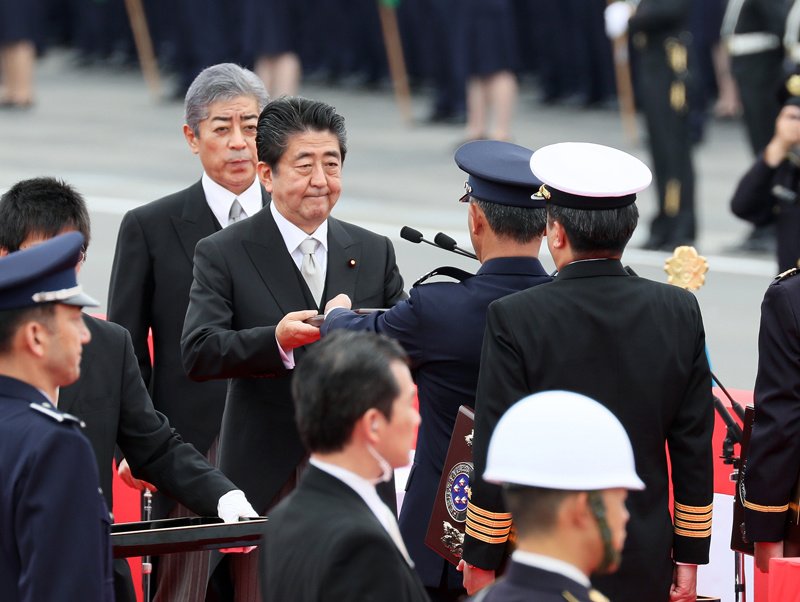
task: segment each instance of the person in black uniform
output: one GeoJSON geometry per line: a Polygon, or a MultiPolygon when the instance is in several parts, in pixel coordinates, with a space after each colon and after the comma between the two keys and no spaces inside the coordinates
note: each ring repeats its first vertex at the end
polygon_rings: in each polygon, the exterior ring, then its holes
{"type": "Polygon", "coordinates": [[[800,470],[800,388],[800,338],[798,332],[800,309],[800,278],[796,267],[777,276],[766,291],[761,308],[758,369],[754,391],[755,415],[744,479],[745,532],[748,540],[755,542],[755,563],[761,571],[768,571],[770,558],[784,556],[783,544],[788,508],[793,488],[800,470]]]}
{"type": "Polygon", "coordinates": [[[713,457],[711,445],[714,411],[702,318],[696,298],[685,290],[634,276],[623,267],[620,258],[638,222],[636,194],[650,184],[651,173],[639,160],[618,150],[594,144],[570,143],[547,146],[534,153],[531,162],[533,173],[545,183],[540,194],[548,201],[547,244],[559,272],[554,281],[495,301],[489,308],[477,390],[473,453],[476,476],[468,509],[464,549],[465,583],[469,592],[490,580],[503,559],[511,518],[505,511],[499,490],[482,480],[488,441],[500,414],[524,395],[542,390],[567,389],[590,396],[609,408],[625,426],[633,445],[638,472],[645,478],[646,491],[632,493],[627,502],[631,518],[619,572],[594,579],[593,585],[616,602],[643,600],[655,602],[695,600],[696,565],[708,562],[713,490],[713,457]],[[666,442],[669,446],[676,521],[670,520],[666,442]]]}
{"type": "Polygon", "coordinates": [[[545,225],[544,202],[530,199],[541,183],[534,178],[529,168],[530,150],[510,143],[497,141],[474,141],[461,146],[455,154],[455,162],[470,175],[462,201],[468,202],[470,235],[482,267],[475,276],[456,272],[460,282],[430,283],[412,287],[409,298],[386,312],[362,315],[340,308],[350,309],[350,299],[343,294],[333,299],[326,305],[326,319],[321,328],[322,337],[339,328],[377,331],[398,340],[410,355],[423,419],[418,438],[413,467],[400,515],[400,528],[416,568],[434,600],[456,599],[463,592],[460,576],[451,565],[425,545],[424,539],[459,406],[473,406],[487,308],[490,301],[551,280],[537,258],[545,225]]]}
{"type": "MultiPolygon", "coordinates": [[[[786,2],[773,0],[729,0],[722,23],[721,36],[730,56],[731,70],[739,92],[747,138],[754,157],[758,157],[764,150],[773,135],[774,124],[781,106],[775,99],[772,91],[778,87],[783,78],[784,49],[780,46],[786,18],[786,2]]],[[[757,224],[741,244],[737,248],[745,250],[771,250],[775,247],[776,232],[772,220],[757,224]]]]}
{"type": "Polygon", "coordinates": [[[675,246],[693,243],[696,236],[696,221],[694,204],[695,188],[688,101],[689,67],[688,29],[691,4],[689,0],[642,0],[629,22],[636,72],[638,76],[637,98],[644,112],[658,195],[658,212],[650,226],[650,235],[644,246],[649,249],[671,251],[675,246]]]}
{"type": "MultiPolygon", "coordinates": [[[[81,376],[76,382],[59,390],[59,407],[76,415],[87,423],[85,433],[93,448],[103,493],[109,508],[113,508],[112,462],[117,445],[129,462],[135,474],[150,482],[162,492],[204,516],[218,515],[227,520],[238,520],[239,516],[256,515],[240,490],[219,471],[213,468],[199,452],[173,431],[166,417],[155,410],[140,375],[130,336],[121,326],[86,315],[84,321],[92,336],[83,351],[81,376]]],[[[26,248],[64,231],[79,231],[85,239],[82,251],[84,260],[90,239],[90,223],[85,201],[72,187],[51,177],[19,181],[0,198],[0,255],[26,248]]],[[[135,601],[128,563],[125,559],[114,560],[116,602],[135,601]]]]}
{"type": "Polygon", "coordinates": [[[740,181],[731,200],[731,209],[734,214],[757,225],[775,222],[777,227],[777,252],[778,270],[783,271],[797,266],[800,259],[800,206],[797,201],[800,190],[800,73],[793,73],[786,81],[779,94],[783,106],[775,122],[774,135],[763,151],[740,181]]]}
{"type": "Polygon", "coordinates": [[[355,600],[390,600],[394,602],[424,602],[428,599],[400,535],[394,512],[380,499],[374,484],[391,479],[392,469],[406,464],[420,418],[413,405],[415,390],[404,351],[394,340],[370,332],[337,332],[309,350],[299,364],[292,385],[298,431],[310,455],[309,465],[294,492],[273,508],[264,535],[261,570],[263,602],[310,602],[355,600]]]}
{"type": "Polygon", "coordinates": [[[80,376],[81,350],[91,337],[81,317],[81,307],[98,305],[76,283],[76,269],[84,240],[82,235],[73,231],[32,249],[0,258],[0,473],[3,485],[0,495],[0,591],[7,602],[42,600],[81,600],[91,602],[109,602],[114,600],[110,547],[110,517],[98,486],[98,473],[88,441],[80,431],[81,420],[56,409],[60,387],[72,383],[80,376]]]}
{"type": "Polygon", "coordinates": [[[607,602],[606,598],[591,588],[590,575],[596,572],[613,572],[619,565],[629,515],[625,505],[628,490],[641,490],[645,487],[635,471],[633,451],[624,427],[608,409],[588,397],[567,391],[547,391],[524,398],[510,408],[499,421],[492,435],[488,451],[485,479],[503,486],[503,496],[512,515],[517,534],[515,550],[505,576],[476,595],[472,602],[565,602],[607,602]]]}

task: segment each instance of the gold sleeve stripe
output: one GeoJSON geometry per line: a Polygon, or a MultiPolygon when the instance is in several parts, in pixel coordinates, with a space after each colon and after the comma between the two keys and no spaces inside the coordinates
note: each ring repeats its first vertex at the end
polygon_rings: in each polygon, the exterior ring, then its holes
{"type": "Polygon", "coordinates": [[[708,520],[703,522],[689,522],[677,519],[673,522],[676,527],[680,527],[688,529],[701,530],[707,529],[711,527],[712,521],[708,520]]]}
{"type": "Polygon", "coordinates": [[[692,538],[706,538],[711,536],[711,528],[704,531],[690,531],[682,529],[676,527],[674,530],[674,534],[692,538]]]}
{"type": "Polygon", "coordinates": [[[685,505],[675,501],[674,506],[676,511],[683,511],[698,514],[706,513],[712,511],[713,503],[706,506],[700,507],[685,505]]]}
{"type": "Polygon", "coordinates": [[[700,515],[701,514],[690,514],[680,511],[675,511],[675,519],[681,519],[691,521],[698,521],[711,520],[712,516],[711,512],[700,515]]]}
{"type": "Polygon", "coordinates": [[[505,544],[507,540],[507,537],[489,537],[482,534],[478,532],[474,531],[467,524],[466,529],[466,533],[472,537],[480,541],[491,544],[505,544]]]}
{"type": "Polygon", "coordinates": [[[510,513],[495,513],[481,508],[477,506],[470,501],[468,505],[468,511],[471,511],[476,514],[481,515],[487,518],[491,519],[502,520],[506,520],[510,521],[512,517],[510,513]]]}
{"type": "Polygon", "coordinates": [[[512,522],[510,518],[506,520],[491,520],[475,514],[471,512],[468,506],[467,513],[467,518],[473,522],[479,523],[493,528],[507,528],[511,526],[512,522]]]}
{"type": "Polygon", "coordinates": [[[788,503],[784,505],[780,506],[770,506],[757,504],[750,502],[745,499],[744,504],[745,508],[756,511],[760,512],[773,513],[779,513],[786,512],[789,507],[788,503]]]}
{"type": "Polygon", "coordinates": [[[498,536],[505,536],[507,537],[511,530],[510,527],[503,529],[493,529],[485,527],[479,524],[476,524],[470,521],[467,522],[467,527],[473,530],[481,532],[487,535],[498,536]]]}

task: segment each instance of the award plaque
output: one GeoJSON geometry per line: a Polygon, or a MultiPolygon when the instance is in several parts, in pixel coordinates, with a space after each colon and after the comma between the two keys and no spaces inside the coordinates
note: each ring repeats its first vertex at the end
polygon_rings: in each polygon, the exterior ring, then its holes
{"type": "Polygon", "coordinates": [[[425,544],[451,563],[457,565],[461,558],[463,547],[467,505],[469,497],[470,483],[473,474],[472,451],[472,442],[474,422],[474,411],[466,406],[461,406],[456,419],[434,504],[425,538],[425,544]]]}

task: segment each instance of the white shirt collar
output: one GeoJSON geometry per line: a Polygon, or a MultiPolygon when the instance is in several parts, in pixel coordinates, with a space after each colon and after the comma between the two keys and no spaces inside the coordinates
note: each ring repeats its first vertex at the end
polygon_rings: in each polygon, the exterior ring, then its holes
{"type": "Polygon", "coordinates": [[[230,208],[234,199],[238,199],[247,217],[254,215],[262,208],[262,195],[260,183],[257,176],[249,187],[239,195],[236,195],[216,182],[204,172],[202,176],[201,181],[206,201],[222,228],[227,227],[230,208]]]}
{"type": "Polygon", "coordinates": [[[591,585],[589,578],[579,569],[573,565],[561,560],[535,553],[525,551],[517,549],[512,554],[512,560],[521,564],[537,568],[562,575],[590,589],[591,585]]]}
{"type": "Polygon", "coordinates": [[[386,523],[387,517],[385,510],[387,507],[378,495],[374,485],[369,481],[353,472],[336,465],[322,461],[312,456],[309,460],[310,464],[338,479],[355,491],[364,501],[385,528],[389,530],[386,523]]]}
{"type": "Polygon", "coordinates": [[[308,234],[284,217],[277,209],[273,201],[269,207],[272,215],[288,251],[299,270],[302,262],[302,254],[298,246],[305,240],[310,237],[320,242],[315,253],[315,259],[325,275],[327,266],[328,234],[328,222],[326,219],[312,234],[308,234]]]}

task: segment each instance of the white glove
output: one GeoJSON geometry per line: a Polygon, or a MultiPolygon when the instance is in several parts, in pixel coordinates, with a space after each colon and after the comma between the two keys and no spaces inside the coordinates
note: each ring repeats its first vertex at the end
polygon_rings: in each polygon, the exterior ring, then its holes
{"type": "MultiPolygon", "coordinates": [[[[239,490],[232,490],[221,496],[218,502],[218,516],[226,523],[237,523],[240,517],[255,518],[259,516],[248,501],[243,491],[239,490]]],[[[230,548],[219,549],[221,553],[250,553],[256,546],[246,546],[248,547],[230,548]]]]}
{"type": "Polygon", "coordinates": [[[240,517],[255,518],[259,516],[248,501],[243,491],[239,490],[232,490],[221,496],[218,502],[218,515],[224,522],[229,523],[238,522],[240,517]]]}
{"type": "Polygon", "coordinates": [[[628,27],[628,23],[633,12],[633,6],[624,0],[610,3],[605,9],[604,14],[606,35],[611,39],[615,39],[627,33],[628,27]]]}

